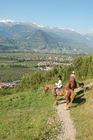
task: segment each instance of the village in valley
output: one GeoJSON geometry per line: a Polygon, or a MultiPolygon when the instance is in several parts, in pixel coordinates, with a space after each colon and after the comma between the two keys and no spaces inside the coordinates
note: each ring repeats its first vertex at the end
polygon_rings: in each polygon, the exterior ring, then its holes
{"type": "Polygon", "coordinates": [[[16,84],[16,82],[0,82],[0,88],[11,88],[15,86],[16,84]]]}
{"type": "Polygon", "coordinates": [[[7,53],[0,52],[0,88],[7,88],[14,87],[16,85],[16,81],[20,80],[23,74],[24,75],[26,73],[33,73],[33,71],[47,71],[54,67],[58,67],[60,65],[71,65],[73,60],[76,56],[76,55],[61,54],[45,53],[29,52],[5,52],[7,53]]]}

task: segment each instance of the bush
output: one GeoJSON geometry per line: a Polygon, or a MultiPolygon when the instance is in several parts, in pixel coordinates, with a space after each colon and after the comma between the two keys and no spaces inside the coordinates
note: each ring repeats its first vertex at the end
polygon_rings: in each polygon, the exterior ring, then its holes
{"type": "Polygon", "coordinates": [[[46,83],[46,82],[48,83],[52,82],[50,83],[55,83],[56,79],[57,81],[57,76],[60,74],[62,77],[63,82],[67,82],[69,78],[70,73],[74,70],[75,70],[77,79],[80,80],[84,80],[88,78],[93,78],[93,70],[92,72],[93,66],[93,59],[90,55],[90,57],[79,57],[74,60],[73,64],[69,65],[59,65],[58,67],[54,67],[49,71],[46,72],[42,71],[38,72],[34,72],[34,73],[30,75],[28,74],[26,74],[22,76],[20,86],[22,91],[23,90],[29,88],[37,89],[40,85],[46,83]]]}
{"type": "Polygon", "coordinates": [[[29,88],[36,89],[40,86],[39,85],[45,81],[45,73],[39,72],[34,72],[34,73],[30,75],[28,74],[23,75],[21,79],[21,82],[19,86],[22,90],[29,88]]]}

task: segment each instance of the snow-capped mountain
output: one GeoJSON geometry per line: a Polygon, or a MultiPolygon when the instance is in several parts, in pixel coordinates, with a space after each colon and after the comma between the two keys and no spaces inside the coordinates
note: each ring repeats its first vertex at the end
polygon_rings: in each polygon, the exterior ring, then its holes
{"type": "Polygon", "coordinates": [[[51,27],[35,24],[37,23],[27,22],[22,22],[6,19],[8,20],[0,20],[0,50],[31,50],[43,52],[48,52],[69,53],[84,53],[93,52],[93,45],[92,47],[93,41],[93,31],[84,35],[81,34],[77,32],[73,29],[69,29],[54,27],[55,28],[51,27]]]}

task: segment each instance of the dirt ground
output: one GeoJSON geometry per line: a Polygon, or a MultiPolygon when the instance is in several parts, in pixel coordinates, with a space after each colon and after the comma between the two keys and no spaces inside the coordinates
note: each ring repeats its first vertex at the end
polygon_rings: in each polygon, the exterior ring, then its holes
{"type": "Polygon", "coordinates": [[[57,137],[57,140],[75,140],[76,130],[74,127],[74,125],[70,116],[70,110],[66,110],[65,107],[66,106],[63,100],[57,107],[56,105],[56,109],[58,116],[59,120],[61,124],[61,129],[57,137]]]}

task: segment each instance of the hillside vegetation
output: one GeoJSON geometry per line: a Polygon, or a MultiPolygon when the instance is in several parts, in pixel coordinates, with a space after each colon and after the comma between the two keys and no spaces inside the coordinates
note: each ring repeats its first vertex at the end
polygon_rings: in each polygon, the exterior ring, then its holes
{"type": "MultiPolygon", "coordinates": [[[[84,93],[79,93],[74,100],[73,108],[71,108],[71,115],[75,124],[76,130],[76,140],[93,140],[93,130],[92,132],[93,128],[93,87],[91,90],[87,91],[84,93]]],[[[93,83],[93,78],[92,81],[93,83]]],[[[90,81],[91,83],[91,80],[90,81]]]]}
{"type": "MultiPolygon", "coordinates": [[[[56,83],[58,74],[61,74],[64,82],[63,84],[65,85],[72,70],[76,70],[75,71],[77,75],[77,80],[82,81],[84,81],[90,78],[93,78],[93,70],[92,72],[93,64],[93,57],[91,56],[83,56],[85,57],[80,57],[74,60],[73,64],[68,66],[69,65],[60,65],[57,67],[52,68],[50,71],[44,72],[41,71],[37,72],[36,71],[31,74],[27,73],[23,74],[23,75],[19,84],[13,89],[0,89],[0,139],[3,140],[24,140],[41,140],[54,139],[56,140],[56,136],[58,132],[59,126],[60,128],[59,123],[56,117],[54,108],[53,107],[53,102],[51,94],[47,95],[46,96],[43,92],[43,86],[47,83],[56,83]]],[[[92,125],[93,121],[92,106],[93,99],[92,101],[93,96],[91,91],[90,91],[85,94],[86,95],[78,94],[76,98],[74,103],[76,107],[73,107],[71,110],[72,116],[74,119],[76,125],[77,131],[77,139],[81,140],[82,137],[86,140],[92,140],[92,131],[93,127],[92,125]]]]}

